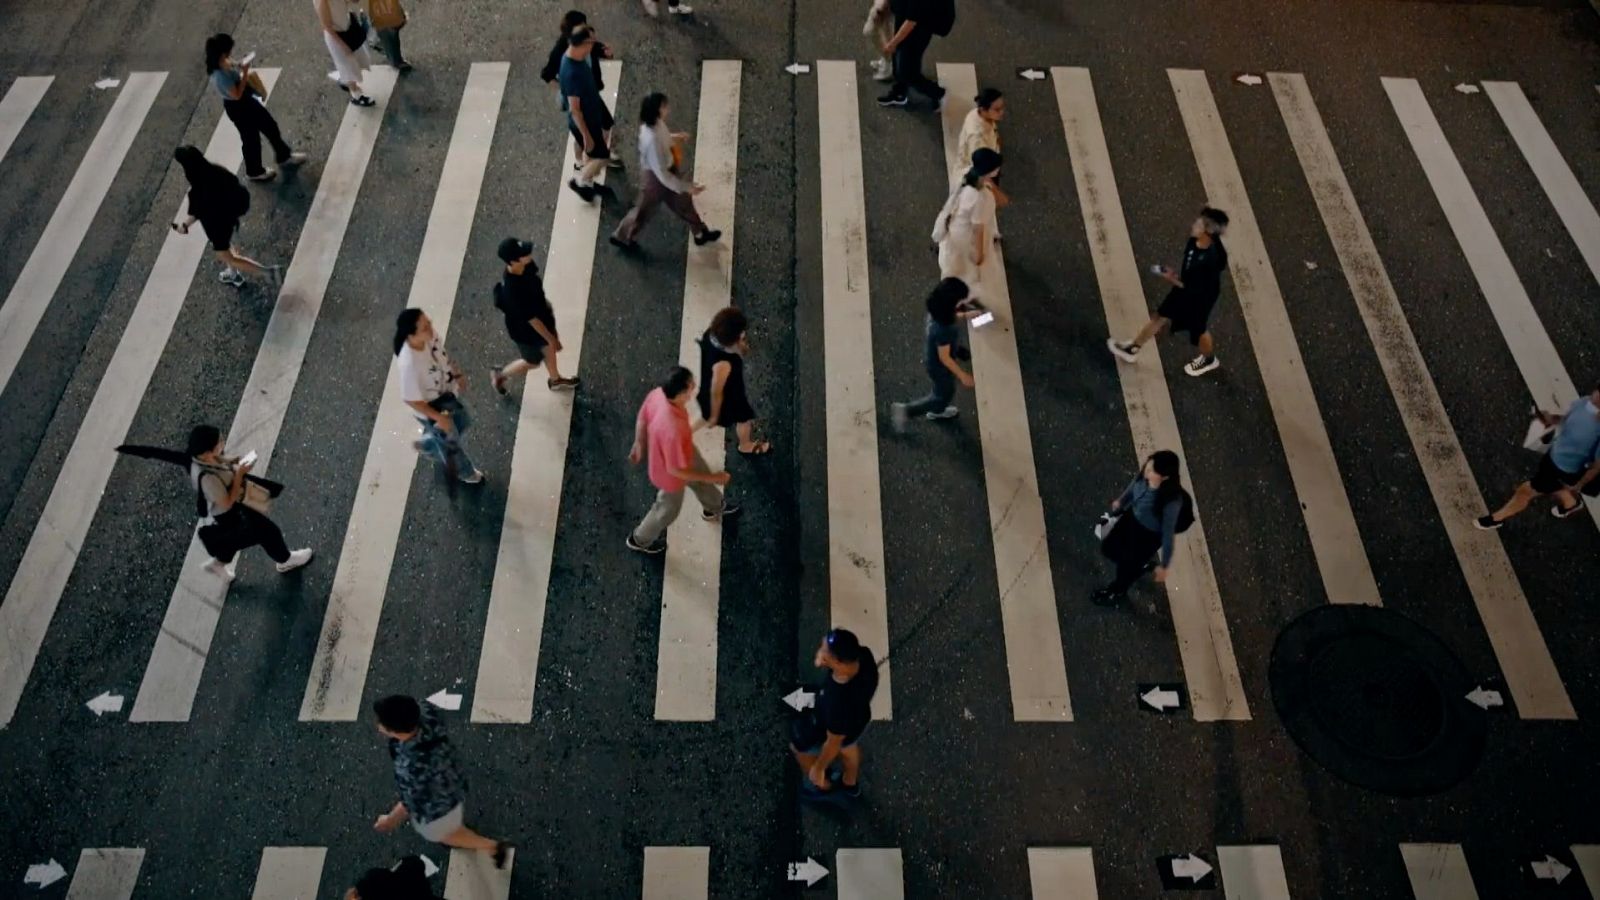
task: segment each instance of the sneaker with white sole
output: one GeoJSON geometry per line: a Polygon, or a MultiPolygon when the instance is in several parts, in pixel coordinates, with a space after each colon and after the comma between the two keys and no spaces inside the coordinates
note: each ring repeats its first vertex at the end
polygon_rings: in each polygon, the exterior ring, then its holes
{"type": "Polygon", "coordinates": [[[258,183],[270,182],[277,176],[277,170],[271,167],[265,167],[262,172],[252,175],[246,175],[247,180],[258,183]]]}
{"type": "Polygon", "coordinates": [[[285,158],[279,161],[279,167],[291,168],[299,166],[305,163],[308,158],[306,153],[296,151],[291,153],[285,158]]]}
{"type": "Polygon", "coordinates": [[[652,17],[659,18],[659,9],[657,0],[642,0],[643,7],[646,13],[652,17]]]}
{"type": "Polygon", "coordinates": [[[224,275],[218,277],[220,281],[235,288],[242,288],[246,283],[246,279],[244,275],[236,270],[234,270],[224,275]]]}
{"type": "Polygon", "coordinates": [[[713,522],[723,519],[735,516],[741,511],[741,507],[736,503],[724,499],[723,506],[716,512],[712,512],[708,510],[702,510],[701,516],[704,521],[713,522]]]}
{"type": "Polygon", "coordinates": [[[1584,504],[1581,500],[1574,503],[1572,506],[1564,508],[1560,506],[1559,501],[1551,507],[1550,514],[1557,519],[1564,519],[1576,514],[1584,508],[1584,504]]]}
{"type": "Polygon", "coordinates": [[[236,573],[237,558],[226,564],[212,557],[203,567],[205,571],[229,582],[235,579],[236,573]]]}
{"type": "Polygon", "coordinates": [[[952,405],[947,407],[941,411],[930,411],[925,414],[926,419],[932,421],[951,419],[957,416],[959,412],[957,408],[952,405]]]}
{"type": "Polygon", "coordinates": [[[1131,342],[1121,341],[1114,338],[1107,338],[1106,345],[1110,351],[1121,360],[1131,363],[1136,362],[1140,346],[1131,342]]]}
{"type": "Polygon", "coordinates": [[[474,469],[472,472],[458,476],[458,480],[467,484],[479,484],[485,479],[485,473],[479,469],[474,469]]]}
{"type": "Polygon", "coordinates": [[[1474,520],[1474,525],[1477,529],[1488,531],[1497,530],[1504,525],[1504,520],[1495,520],[1492,514],[1479,517],[1474,520]]]}
{"type": "Polygon", "coordinates": [[[1219,367],[1220,363],[1214,355],[1201,354],[1185,365],[1184,369],[1185,373],[1191,376],[1201,376],[1219,367]]]}
{"type": "Polygon", "coordinates": [[[872,76],[875,81],[886,83],[893,80],[893,68],[892,63],[885,59],[880,58],[872,62],[872,76]]]}
{"type": "Polygon", "coordinates": [[[286,561],[276,564],[276,570],[281,574],[290,572],[305,565],[312,559],[314,552],[312,548],[302,548],[292,552],[286,561]]]}
{"type": "Polygon", "coordinates": [[[686,4],[681,3],[676,6],[669,6],[669,12],[681,16],[693,15],[694,9],[686,4]]]}
{"type": "Polygon", "coordinates": [[[649,545],[639,544],[631,531],[626,540],[626,546],[630,549],[648,555],[657,555],[665,552],[667,545],[664,538],[659,538],[649,545]]]}

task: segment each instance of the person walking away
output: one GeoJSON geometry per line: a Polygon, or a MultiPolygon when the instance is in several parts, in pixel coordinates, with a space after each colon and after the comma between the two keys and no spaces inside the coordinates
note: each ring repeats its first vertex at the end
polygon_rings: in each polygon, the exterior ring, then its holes
{"type": "Polygon", "coordinates": [[[1090,599],[1098,605],[1112,605],[1124,599],[1127,591],[1145,571],[1151,571],[1151,557],[1159,550],[1158,560],[1153,567],[1157,584],[1165,583],[1171,565],[1176,534],[1186,531],[1194,520],[1192,499],[1181,486],[1179,458],[1173,451],[1163,450],[1154,453],[1145,461],[1140,473],[1111,505],[1103,521],[1115,520],[1101,544],[1101,553],[1116,564],[1115,577],[1110,584],[1093,592],[1090,599]]]}
{"type": "Polygon", "coordinates": [[[581,25],[573,30],[558,72],[560,88],[566,101],[569,131],[586,158],[577,176],[568,181],[568,187],[586,201],[593,201],[598,193],[613,193],[608,187],[596,184],[594,180],[606,166],[610,158],[607,135],[615,123],[600,94],[591,70],[590,57],[595,45],[594,32],[589,25],[581,25]]]}
{"type": "Polygon", "coordinates": [[[816,793],[832,790],[829,770],[837,761],[842,769],[839,780],[843,790],[848,796],[859,796],[862,754],[859,742],[871,720],[871,702],[879,683],[879,667],[870,650],[862,646],[854,632],[835,628],[825,635],[814,657],[814,666],[828,670],[828,675],[816,690],[811,715],[795,719],[791,731],[790,750],[804,777],[802,788],[816,793]]]}
{"type": "Polygon", "coordinates": [[[909,90],[914,88],[935,103],[937,109],[943,109],[944,88],[922,73],[923,56],[935,35],[947,36],[953,26],[955,15],[954,0],[889,0],[895,19],[895,30],[890,40],[883,45],[883,54],[893,58],[893,85],[888,93],[878,98],[878,105],[885,107],[904,106],[908,104],[909,90]]]}
{"type": "Polygon", "coordinates": [[[231,57],[235,44],[230,34],[218,33],[208,38],[205,45],[205,65],[211,84],[223,98],[224,112],[239,132],[246,177],[253,182],[266,182],[275,177],[278,170],[263,165],[260,139],[264,136],[272,146],[278,166],[286,168],[299,166],[307,160],[305,153],[295,152],[283,138],[275,120],[262,102],[264,95],[257,90],[259,79],[251,80],[251,68],[248,63],[236,64],[231,57]]]}
{"type": "Polygon", "coordinates": [[[355,12],[346,10],[347,5],[354,5],[354,0],[343,3],[338,0],[312,0],[317,14],[325,43],[335,68],[331,76],[348,95],[351,104],[370,108],[376,101],[363,93],[360,81],[363,72],[371,67],[371,59],[366,47],[366,32],[355,12]],[[333,11],[336,6],[346,14],[337,20],[333,11]]]}
{"type": "MultiPolygon", "coordinates": [[[[974,99],[974,108],[965,116],[958,138],[956,170],[952,174],[952,180],[959,180],[970,167],[975,153],[980,149],[988,149],[998,155],[1001,151],[1001,144],[998,128],[999,123],[1004,116],[1006,107],[1002,92],[994,88],[984,88],[974,99]]],[[[989,186],[997,208],[1003,208],[1010,204],[1010,197],[1000,188],[1000,179],[997,173],[989,186]]],[[[999,241],[1001,236],[996,224],[993,239],[999,241]]]]}
{"type": "Polygon", "coordinates": [[[424,436],[413,444],[415,448],[432,456],[443,466],[447,476],[469,484],[481,483],[485,474],[472,463],[464,448],[464,437],[471,420],[458,395],[466,386],[466,377],[445,352],[430,320],[421,309],[409,308],[398,314],[393,342],[402,400],[415,411],[424,436]]]}
{"type": "Polygon", "coordinates": [[[958,278],[965,282],[971,295],[980,296],[982,268],[989,258],[996,231],[996,198],[993,188],[1003,162],[999,154],[984,147],[974,152],[972,164],[948,199],[935,224],[931,237],[938,245],[938,259],[941,278],[958,278]]]}
{"type": "Polygon", "coordinates": [[[1141,346],[1170,324],[1173,332],[1187,332],[1200,354],[1183,367],[1190,376],[1200,376],[1219,367],[1208,322],[1220,292],[1222,274],[1227,268],[1227,252],[1221,240],[1230,219],[1223,211],[1205,206],[1191,226],[1191,233],[1185,245],[1181,267],[1176,273],[1168,266],[1152,266],[1152,272],[1171,284],[1172,288],[1149,321],[1131,341],[1121,341],[1113,337],[1106,342],[1112,353],[1125,362],[1134,362],[1141,346]]]}
{"type": "Polygon", "coordinates": [[[420,856],[412,855],[401,859],[391,868],[376,867],[368,869],[344,895],[342,900],[438,900],[429,884],[424,863],[420,856]]]}
{"type": "Polygon", "coordinates": [[[933,387],[928,395],[910,403],[897,402],[891,404],[891,422],[897,432],[903,432],[910,416],[920,414],[929,420],[950,419],[959,412],[952,403],[957,382],[970,389],[974,383],[973,376],[962,367],[961,361],[970,356],[960,342],[960,323],[982,313],[979,309],[968,308],[969,296],[967,285],[958,278],[944,278],[926,298],[926,318],[924,352],[924,367],[933,387]]]}
{"type": "MultiPolygon", "coordinates": [[[[567,109],[566,97],[562,95],[559,80],[560,65],[568,48],[572,31],[579,26],[588,23],[586,14],[578,10],[570,10],[562,16],[559,34],[540,73],[540,78],[559,96],[559,105],[564,113],[567,109]]],[[[614,59],[613,49],[597,39],[594,48],[589,55],[590,67],[597,93],[604,91],[602,59],[614,59]]],[[[581,170],[587,158],[582,154],[581,141],[578,153],[579,158],[573,168],[581,170]]],[[[606,142],[608,149],[612,146],[612,135],[608,132],[606,142]]],[[[607,161],[613,167],[620,165],[618,160],[612,158],[607,161]]]]}
{"type": "Polygon", "coordinates": [[[884,48],[890,44],[895,32],[895,26],[889,0],[872,0],[863,29],[863,33],[869,41],[873,54],[871,63],[872,77],[879,82],[891,82],[894,77],[894,70],[890,55],[884,48]]]}
{"type": "Polygon", "coordinates": [[[368,0],[368,21],[376,35],[382,51],[399,73],[408,73],[414,68],[403,56],[400,38],[400,31],[409,21],[400,0],[368,0]]]}
{"type": "Polygon", "coordinates": [[[753,426],[756,415],[748,399],[744,373],[744,354],[748,352],[747,334],[748,324],[746,316],[736,307],[727,307],[716,313],[708,328],[697,341],[701,352],[700,378],[697,399],[704,426],[719,427],[734,427],[738,438],[738,452],[746,456],[762,455],[770,451],[770,442],[753,438],[753,426]]]}
{"type": "Polygon", "coordinates": [[[1476,527],[1483,530],[1494,530],[1525,509],[1535,497],[1555,495],[1556,501],[1550,513],[1557,518],[1567,518],[1584,508],[1581,496],[1600,497],[1600,392],[1600,384],[1589,395],[1575,399],[1563,414],[1536,413],[1542,424],[1558,427],[1548,450],[1542,455],[1532,478],[1518,485],[1513,494],[1499,510],[1475,520],[1476,527]]]}
{"type": "Polygon", "coordinates": [[[213,523],[198,529],[202,544],[212,556],[203,568],[228,582],[236,576],[236,551],[259,545],[275,563],[280,575],[307,565],[313,555],[311,547],[290,551],[278,526],[266,515],[250,504],[263,505],[265,501],[245,479],[252,469],[253,459],[240,459],[224,455],[225,446],[219,429],[208,424],[194,427],[188,439],[187,452],[191,459],[190,480],[197,493],[197,503],[203,516],[209,517],[213,523]]]}
{"type": "Polygon", "coordinates": [[[681,157],[681,145],[691,138],[687,132],[671,132],[666,119],[669,108],[668,98],[662,93],[651,93],[642,100],[640,114],[639,147],[642,183],[634,205],[610,238],[612,244],[624,249],[636,248],[636,237],[658,204],[665,204],[689,226],[696,246],[719,240],[722,232],[709,228],[699,217],[691,198],[704,190],[703,185],[692,183],[679,176],[677,159],[681,157]]]}
{"type": "Polygon", "coordinates": [[[679,366],[672,369],[663,383],[648,394],[636,418],[635,438],[629,453],[629,462],[635,465],[646,460],[650,481],[658,489],[657,497],[643,520],[630,532],[626,541],[627,548],[646,554],[661,554],[667,549],[663,534],[681,513],[685,488],[693,491],[702,507],[702,519],[712,523],[738,513],[741,507],[728,501],[717,486],[729,484],[730,476],[726,471],[712,473],[694,445],[686,407],[695,394],[695,379],[688,369],[679,366]]]}
{"type": "Polygon", "coordinates": [[[242,249],[233,243],[240,219],[249,210],[250,195],[232,172],[207,160],[199,149],[190,144],[175,148],[174,158],[180,165],[190,186],[186,219],[172,223],[172,229],[185,236],[196,221],[200,223],[217,259],[223,267],[218,279],[238,289],[245,283],[244,272],[265,279],[276,289],[281,283],[281,265],[267,266],[242,254],[242,249]]]}
{"type": "Polygon", "coordinates": [[[519,358],[501,367],[490,369],[491,384],[502,397],[508,395],[507,380],[522,375],[544,363],[547,373],[547,387],[551,390],[571,390],[579,384],[579,378],[561,376],[557,356],[562,347],[557,330],[554,312],[545,294],[536,264],[532,258],[532,243],[509,237],[501,242],[497,253],[506,266],[501,281],[494,288],[494,304],[504,314],[506,330],[519,352],[519,358]]]}
{"type": "Polygon", "coordinates": [[[424,839],[453,848],[478,850],[491,853],[496,868],[505,868],[512,845],[506,841],[485,837],[464,825],[465,781],[459,770],[452,745],[438,717],[409,696],[391,695],[373,702],[378,732],[387,739],[399,798],[393,808],[378,817],[374,826],[380,833],[389,833],[407,820],[424,839]]]}

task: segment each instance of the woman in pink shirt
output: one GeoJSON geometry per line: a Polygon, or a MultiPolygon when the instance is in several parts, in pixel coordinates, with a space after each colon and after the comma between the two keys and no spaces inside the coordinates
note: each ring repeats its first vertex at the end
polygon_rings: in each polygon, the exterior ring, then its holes
{"type": "Polygon", "coordinates": [[[628,460],[635,465],[648,458],[648,476],[658,492],[653,505],[640,523],[629,535],[626,542],[629,549],[648,554],[660,554],[667,549],[663,534],[681,512],[685,487],[692,490],[703,507],[702,518],[711,523],[740,511],[738,506],[727,501],[717,486],[728,484],[730,476],[726,471],[713,473],[693,445],[691,426],[686,406],[695,396],[696,383],[692,373],[682,366],[674,367],[662,385],[649,393],[641,407],[636,422],[635,438],[628,460]]]}

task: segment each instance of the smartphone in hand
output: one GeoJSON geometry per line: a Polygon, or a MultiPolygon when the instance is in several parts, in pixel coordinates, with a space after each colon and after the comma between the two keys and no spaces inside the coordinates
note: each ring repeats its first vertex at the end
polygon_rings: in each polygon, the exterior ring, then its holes
{"type": "Polygon", "coordinates": [[[242,66],[251,64],[256,57],[256,53],[252,51],[248,53],[237,62],[242,66]]]}
{"type": "Polygon", "coordinates": [[[255,450],[251,450],[239,460],[239,465],[244,466],[253,466],[258,459],[258,455],[255,450]]]}
{"type": "Polygon", "coordinates": [[[985,311],[984,313],[972,319],[970,324],[975,328],[981,328],[993,322],[995,317],[992,311],[985,311]]]}
{"type": "Polygon", "coordinates": [[[1149,267],[1149,271],[1154,275],[1160,276],[1165,274],[1165,267],[1159,264],[1154,264],[1149,267]]]}

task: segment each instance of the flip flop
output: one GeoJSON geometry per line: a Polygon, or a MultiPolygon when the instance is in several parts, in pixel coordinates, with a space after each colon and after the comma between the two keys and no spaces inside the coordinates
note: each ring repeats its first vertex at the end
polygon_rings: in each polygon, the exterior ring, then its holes
{"type": "Polygon", "coordinates": [[[771,449],[770,442],[763,440],[754,441],[753,449],[747,451],[741,448],[737,451],[744,456],[757,456],[767,454],[771,449]]]}

